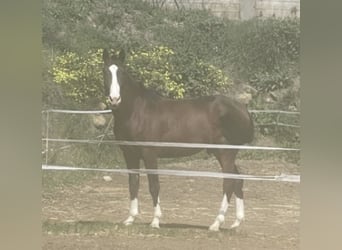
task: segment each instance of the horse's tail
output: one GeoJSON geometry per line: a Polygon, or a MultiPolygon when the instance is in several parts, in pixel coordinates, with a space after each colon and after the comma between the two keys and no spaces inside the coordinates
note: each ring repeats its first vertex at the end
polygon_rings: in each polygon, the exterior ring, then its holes
{"type": "Polygon", "coordinates": [[[236,102],[230,102],[225,101],[224,109],[221,109],[221,113],[220,120],[223,132],[224,137],[227,139],[228,143],[239,145],[249,143],[254,139],[254,125],[253,120],[251,115],[248,111],[247,106],[236,102]]]}

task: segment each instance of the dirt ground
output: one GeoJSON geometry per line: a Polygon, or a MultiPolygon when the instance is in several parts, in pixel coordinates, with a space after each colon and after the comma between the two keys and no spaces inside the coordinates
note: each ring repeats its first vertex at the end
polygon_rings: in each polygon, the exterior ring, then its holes
{"type": "MultiPolygon", "coordinates": [[[[59,179],[59,185],[53,188],[44,188],[56,172],[43,173],[42,214],[43,248],[47,250],[80,249],[178,249],[247,249],[299,249],[300,200],[298,183],[263,181],[244,181],[245,203],[245,221],[237,231],[228,229],[235,219],[235,199],[231,200],[232,204],[227,213],[226,222],[220,232],[208,232],[208,227],[215,220],[222,198],[222,180],[211,178],[160,176],[161,186],[160,198],[163,215],[160,229],[153,229],[149,227],[153,213],[152,201],[148,191],[147,176],[141,176],[139,199],[140,203],[140,214],[135,224],[127,227],[122,225],[122,221],[127,218],[129,205],[127,175],[100,173],[87,173],[84,180],[63,185],[63,180],[59,179]],[[113,181],[104,181],[104,175],[110,175],[113,181]]],[[[268,161],[261,161],[239,160],[238,163],[241,173],[257,175],[300,174],[299,166],[284,162],[272,160],[268,161]]],[[[161,168],[170,169],[211,171],[219,172],[218,163],[212,159],[207,159],[181,163],[164,164],[161,168]]],[[[67,175],[74,175],[76,172],[68,172],[67,175]]]]}

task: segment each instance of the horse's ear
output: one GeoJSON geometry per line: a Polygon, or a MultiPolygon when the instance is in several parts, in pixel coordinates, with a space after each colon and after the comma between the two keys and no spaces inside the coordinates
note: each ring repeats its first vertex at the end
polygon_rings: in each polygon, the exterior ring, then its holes
{"type": "Polygon", "coordinates": [[[110,57],[108,50],[109,49],[104,49],[103,51],[103,55],[102,55],[104,63],[107,64],[109,63],[110,57]]]}
{"type": "Polygon", "coordinates": [[[123,49],[121,49],[119,53],[118,58],[121,63],[124,63],[126,55],[125,50],[123,49]]]}

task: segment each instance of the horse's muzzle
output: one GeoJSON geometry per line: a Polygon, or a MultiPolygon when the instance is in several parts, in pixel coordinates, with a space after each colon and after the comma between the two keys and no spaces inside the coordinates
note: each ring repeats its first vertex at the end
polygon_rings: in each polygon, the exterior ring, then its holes
{"type": "Polygon", "coordinates": [[[119,96],[120,97],[115,98],[117,97],[108,97],[108,102],[112,108],[117,108],[121,102],[121,97],[119,96]]]}

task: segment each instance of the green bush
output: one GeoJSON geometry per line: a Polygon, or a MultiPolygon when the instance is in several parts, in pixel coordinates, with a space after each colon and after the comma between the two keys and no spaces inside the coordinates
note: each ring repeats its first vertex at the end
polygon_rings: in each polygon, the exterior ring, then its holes
{"type": "Polygon", "coordinates": [[[172,57],[174,56],[174,52],[169,48],[163,46],[159,46],[151,49],[151,50],[132,52],[127,61],[127,65],[129,68],[132,74],[143,82],[145,86],[155,90],[162,95],[167,96],[173,98],[183,98],[185,90],[182,81],[182,75],[176,73],[174,66],[172,62],[172,57]]]}
{"type": "Polygon", "coordinates": [[[103,97],[103,85],[101,65],[102,61],[102,50],[91,50],[86,54],[81,56],[74,52],[67,52],[57,56],[53,62],[52,68],[50,72],[53,76],[54,82],[63,86],[66,96],[71,97],[76,102],[81,104],[95,99],[98,100],[103,97]]]}
{"type": "Polygon", "coordinates": [[[229,53],[230,60],[234,63],[234,71],[238,72],[241,78],[246,80],[260,92],[268,92],[289,87],[293,78],[298,74],[299,54],[299,38],[300,32],[299,21],[295,19],[275,19],[271,18],[263,20],[253,20],[245,22],[239,24],[239,35],[235,40],[232,48],[229,53]]]}
{"type": "MultiPolygon", "coordinates": [[[[177,99],[186,97],[201,96],[217,93],[221,93],[230,86],[229,80],[222,70],[200,60],[195,61],[195,70],[182,72],[177,63],[177,56],[172,49],[164,46],[158,46],[148,50],[133,51],[128,57],[126,61],[130,73],[140,80],[147,87],[153,89],[164,96],[177,99]]],[[[81,56],[74,52],[66,52],[56,57],[53,63],[51,72],[55,83],[63,86],[66,95],[79,104],[90,103],[103,99],[102,60],[102,50],[91,50],[85,55],[81,56]]]]}
{"type": "Polygon", "coordinates": [[[136,76],[143,81],[146,86],[154,89],[161,94],[173,98],[177,98],[203,96],[222,92],[229,88],[230,84],[229,78],[225,75],[223,71],[210,64],[198,59],[194,59],[192,62],[193,66],[185,67],[182,61],[183,57],[176,53],[170,48],[163,46],[159,46],[148,50],[133,52],[129,60],[128,65],[136,76]]]}
{"type": "Polygon", "coordinates": [[[228,92],[229,88],[231,87],[232,83],[226,74],[220,69],[209,63],[205,62],[202,60],[194,60],[194,65],[190,68],[191,70],[184,68],[179,70],[182,74],[184,80],[186,91],[186,96],[189,97],[208,96],[206,95],[222,94],[228,92]]]}

